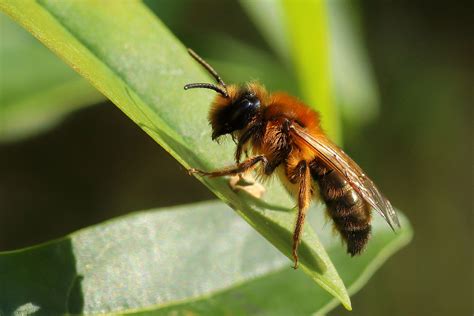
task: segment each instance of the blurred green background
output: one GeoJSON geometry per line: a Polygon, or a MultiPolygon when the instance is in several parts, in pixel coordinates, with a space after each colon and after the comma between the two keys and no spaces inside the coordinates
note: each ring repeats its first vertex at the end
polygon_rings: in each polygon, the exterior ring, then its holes
{"type": "MultiPolygon", "coordinates": [[[[361,1],[347,7],[350,18],[349,33],[361,57],[357,62],[368,85],[368,94],[353,102],[341,97],[337,101],[343,109],[343,136],[345,148],[363,166],[371,166],[370,173],[392,202],[408,216],[416,230],[413,242],[385,264],[362,290],[353,297],[353,315],[467,315],[473,313],[472,190],[473,186],[472,153],[472,35],[468,31],[472,25],[472,14],[463,1],[452,3],[443,2],[426,4],[407,1],[361,1]]],[[[64,66],[35,88],[40,92],[62,84],[61,91],[68,93],[53,99],[68,110],[87,104],[93,104],[64,117],[62,111],[40,122],[39,126],[58,124],[42,133],[17,140],[0,142],[0,250],[16,249],[52,239],[130,211],[211,199],[213,195],[192,177],[188,177],[181,166],[115,107],[94,93],[75,96],[74,91],[82,85],[78,76],[64,66]]],[[[284,66],[273,75],[273,63],[278,59],[239,3],[234,1],[182,1],[177,5],[174,1],[147,2],[168,27],[187,45],[194,48],[211,61],[225,78],[244,80],[262,75],[252,71],[252,64],[265,62],[273,82],[264,82],[270,87],[297,92],[296,88],[286,83],[291,76],[284,66]],[[238,69],[230,65],[237,63],[244,65],[238,69]],[[182,5],[189,8],[183,14],[182,5]]],[[[14,66],[7,60],[8,52],[15,52],[15,42],[9,41],[0,60],[1,104],[27,104],[45,96],[31,93],[28,100],[11,101],[28,89],[25,74],[37,78],[45,73],[39,67],[57,67],[53,55],[39,44],[26,48],[25,54],[32,57],[14,66]],[[15,82],[15,77],[20,84],[7,90],[6,82],[15,82]],[[36,63],[34,57],[46,60],[43,64],[36,63]]],[[[15,38],[30,38],[29,34],[16,26],[15,38]]],[[[9,22],[2,16],[2,39],[9,22]]],[[[7,126],[0,113],[0,128],[7,126]]],[[[339,307],[331,315],[346,313],[339,307]]],[[[342,71],[351,79],[351,68],[342,71]]],[[[346,52],[347,47],[333,45],[341,51],[346,52]]],[[[349,87],[352,81],[339,77],[349,87]]]]}

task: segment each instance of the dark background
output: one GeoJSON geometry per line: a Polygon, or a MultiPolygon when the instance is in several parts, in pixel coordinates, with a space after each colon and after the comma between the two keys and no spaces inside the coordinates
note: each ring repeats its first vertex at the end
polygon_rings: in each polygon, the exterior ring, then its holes
{"type": "MultiPolygon", "coordinates": [[[[411,221],[415,231],[414,241],[388,261],[353,299],[353,315],[473,315],[472,210],[473,169],[472,144],[473,69],[472,30],[472,6],[464,2],[367,1],[358,3],[366,42],[381,96],[381,110],[379,118],[356,132],[346,130],[345,141],[348,152],[376,167],[370,172],[397,207],[403,210],[411,221]]],[[[0,146],[0,250],[7,250],[28,246],[62,236],[76,230],[131,211],[214,198],[210,192],[193,178],[186,175],[183,168],[112,104],[105,103],[78,111],[52,130],[20,142],[0,146]]],[[[189,21],[198,23],[204,31],[218,24],[228,32],[264,49],[268,49],[250,23],[237,3],[202,1],[191,11],[189,19],[164,21],[178,36],[192,42],[197,40],[189,21]]],[[[330,314],[337,315],[345,313],[341,307],[330,314]]]]}

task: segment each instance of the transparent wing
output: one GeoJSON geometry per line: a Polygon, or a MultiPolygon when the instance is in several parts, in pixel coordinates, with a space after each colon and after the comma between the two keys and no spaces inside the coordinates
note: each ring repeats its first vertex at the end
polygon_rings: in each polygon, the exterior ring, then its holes
{"type": "Polygon", "coordinates": [[[361,168],[339,147],[325,137],[321,137],[315,138],[301,127],[293,123],[290,127],[290,131],[297,140],[299,140],[311,148],[317,153],[318,157],[330,167],[342,175],[360,196],[364,199],[384,218],[394,231],[394,226],[400,227],[399,219],[394,209],[391,204],[380,192],[371,179],[367,177],[361,168]]]}

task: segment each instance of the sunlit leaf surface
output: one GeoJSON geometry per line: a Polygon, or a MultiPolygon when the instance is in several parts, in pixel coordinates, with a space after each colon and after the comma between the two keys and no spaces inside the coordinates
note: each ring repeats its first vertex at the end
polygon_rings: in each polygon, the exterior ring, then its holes
{"type": "MultiPolygon", "coordinates": [[[[34,247],[0,254],[0,313],[10,316],[14,311],[35,310],[44,315],[69,313],[78,314],[95,314],[109,312],[158,315],[179,312],[203,315],[242,314],[274,315],[305,314],[328,310],[337,304],[330,295],[314,283],[301,271],[291,269],[288,261],[230,209],[221,202],[213,201],[136,213],[81,230],[64,238],[34,247]]],[[[309,221],[321,235],[325,245],[351,291],[357,290],[390,255],[408,242],[412,235],[408,223],[402,218],[403,230],[395,235],[380,218],[375,221],[373,237],[365,254],[354,259],[347,255],[324,218],[322,207],[312,207],[309,221]]]]}

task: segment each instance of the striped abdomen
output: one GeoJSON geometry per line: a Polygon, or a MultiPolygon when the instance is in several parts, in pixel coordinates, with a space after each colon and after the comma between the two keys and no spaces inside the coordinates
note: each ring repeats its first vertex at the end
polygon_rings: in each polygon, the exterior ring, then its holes
{"type": "Polygon", "coordinates": [[[371,218],[371,209],[369,204],[363,200],[343,177],[335,171],[329,169],[317,161],[313,161],[310,165],[313,178],[318,183],[320,194],[327,206],[327,210],[334,223],[336,228],[347,245],[347,252],[353,256],[362,252],[369,239],[371,228],[370,222],[371,218]]]}

